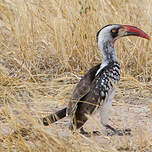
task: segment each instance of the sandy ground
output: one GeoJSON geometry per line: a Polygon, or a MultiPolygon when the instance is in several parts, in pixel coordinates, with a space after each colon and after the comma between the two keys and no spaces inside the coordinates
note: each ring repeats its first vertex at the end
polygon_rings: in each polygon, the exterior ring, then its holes
{"type": "MultiPolygon", "coordinates": [[[[91,146],[91,144],[95,144],[95,146],[101,148],[101,147],[105,150],[109,151],[109,149],[115,149],[112,151],[116,152],[118,151],[123,152],[127,151],[128,152],[152,152],[152,98],[151,91],[147,90],[143,90],[147,93],[139,95],[139,93],[133,89],[124,89],[120,87],[116,90],[116,94],[112,109],[110,109],[110,125],[116,128],[122,129],[131,128],[131,136],[120,136],[116,135],[112,136],[105,136],[105,129],[100,123],[100,117],[98,113],[90,118],[84,126],[85,130],[90,132],[94,130],[100,131],[102,135],[100,136],[92,136],[89,138],[85,137],[77,132],[73,135],[71,131],[68,128],[69,122],[69,118],[65,118],[47,127],[40,124],[34,123],[38,126],[31,126],[35,129],[37,128],[44,132],[47,135],[53,135],[57,140],[60,136],[62,142],[63,138],[68,144],[71,138],[76,138],[75,142],[80,141],[87,147],[91,146]]],[[[16,107],[16,103],[13,108],[13,104],[11,105],[11,109],[14,108],[13,112],[18,119],[25,124],[27,123],[26,120],[30,113],[32,119],[36,120],[42,116],[52,113],[61,108],[67,105],[69,99],[65,98],[65,105],[58,100],[49,102],[47,98],[46,101],[24,102],[18,103],[20,107],[16,107]],[[24,120],[24,109],[25,111],[25,115],[27,111],[28,113],[24,120]],[[37,116],[35,112],[37,112],[37,116]]],[[[1,127],[0,133],[4,136],[13,132],[11,127],[4,123],[1,127]]],[[[72,90],[69,93],[69,90],[66,91],[64,90],[68,98],[70,98],[72,90]]],[[[49,88],[47,93],[52,92],[49,88]]],[[[39,146],[39,140],[38,143],[39,146]]],[[[26,138],[29,136],[25,137],[26,138]]]]}

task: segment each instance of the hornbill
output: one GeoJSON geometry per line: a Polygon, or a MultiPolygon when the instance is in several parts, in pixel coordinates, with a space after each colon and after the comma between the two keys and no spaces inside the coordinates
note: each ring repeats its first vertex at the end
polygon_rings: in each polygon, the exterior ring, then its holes
{"type": "MultiPolygon", "coordinates": [[[[54,113],[47,116],[42,119],[44,125],[46,126],[59,120],[67,116],[70,116],[71,120],[69,129],[73,130],[76,129],[80,129],[80,133],[85,135],[89,135],[82,127],[88,119],[87,115],[91,115],[96,111],[100,111],[101,122],[105,127],[109,129],[115,134],[122,135],[126,133],[127,134],[130,130],[121,131],[112,127],[108,123],[109,118],[108,113],[109,113],[109,109],[112,105],[112,100],[115,94],[115,89],[114,85],[118,84],[120,77],[120,67],[117,56],[116,51],[114,46],[117,39],[127,36],[136,36],[144,38],[150,40],[150,38],[145,32],[134,26],[126,25],[114,24],[110,24],[105,26],[97,32],[97,35],[96,35],[98,47],[103,57],[102,63],[95,66],[89,70],[79,82],[75,88],[68,106],[54,113]]],[[[93,132],[96,133],[98,132],[93,132]]]]}

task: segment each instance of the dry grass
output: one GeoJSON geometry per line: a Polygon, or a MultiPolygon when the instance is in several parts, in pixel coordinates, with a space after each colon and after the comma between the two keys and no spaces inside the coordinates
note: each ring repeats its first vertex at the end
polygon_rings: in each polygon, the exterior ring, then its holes
{"type": "MultiPolygon", "coordinates": [[[[88,0],[35,0],[1,0],[0,3],[0,106],[0,129],[0,151],[18,151],[61,152],[80,152],[108,151],[112,152],[123,151],[152,151],[152,143],[150,127],[148,123],[145,131],[139,127],[137,132],[132,139],[124,137],[118,139],[102,136],[100,140],[104,139],[106,142],[100,142],[95,138],[85,138],[78,134],[72,135],[66,127],[67,122],[63,122],[49,127],[45,127],[38,122],[38,119],[49,112],[53,111],[67,103],[74,87],[84,73],[95,64],[100,63],[102,58],[97,48],[96,41],[96,33],[103,25],[114,23],[135,25],[151,35],[152,23],[152,0],[88,0]]],[[[140,101],[151,100],[152,94],[151,80],[152,74],[152,47],[151,42],[138,38],[129,37],[119,41],[117,44],[117,53],[121,64],[122,72],[121,84],[117,91],[116,97],[120,102],[125,100],[127,104],[130,100],[135,104],[140,101]]],[[[126,106],[123,101],[123,106],[126,106]]]]}

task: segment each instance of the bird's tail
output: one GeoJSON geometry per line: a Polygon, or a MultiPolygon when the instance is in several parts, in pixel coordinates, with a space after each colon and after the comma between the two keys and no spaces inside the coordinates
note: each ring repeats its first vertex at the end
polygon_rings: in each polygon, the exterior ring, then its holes
{"type": "Polygon", "coordinates": [[[55,122],[65,117],[66,115],[66,109],[68,108],[63,108],[65,109],[62,109],[52,114],[50,114],[50,115],[43,118],[42,119],[44,125],[47,126],[50,124],[55,122]]]}

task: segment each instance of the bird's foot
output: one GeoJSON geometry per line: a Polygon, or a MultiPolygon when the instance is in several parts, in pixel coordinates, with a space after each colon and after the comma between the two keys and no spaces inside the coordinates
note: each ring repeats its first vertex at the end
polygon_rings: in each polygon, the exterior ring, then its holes
{"type": "Polygon", "coordinates": [[[107,127],[105,128],[109,130],[110,128],[110,132],[106,132],[108,133],[105,135],[110,136],[117,135],[121,136],[126,135],[131,135],[131,129],[127,128],[129,129],[116,129],[109,125],[104,126],[107,127]]]}
{"type": "Polygon", "coordinates": [[[87,133],[82,127],[80,130],[80,134],[81,134],[87,137],[91,137],[91,135],[88,131],[87,133]]]}
{"type": "Polygon", "coordinates": [[[127,128],[129,129],[119,129],[109,130],[109,128],[106,132],[106,135],[109,136],[117,135],[120,136],[127,135],[131,135],[131,129],[127,128]]]}
{"type": "Polygon", "coordinates": [[[91,135],[98,136],[102,135],[101,134],[99,131],[87,132],[82,128],[81,127],[80,132],[81,134],[87,137],[91,137],[91,135]]]}

